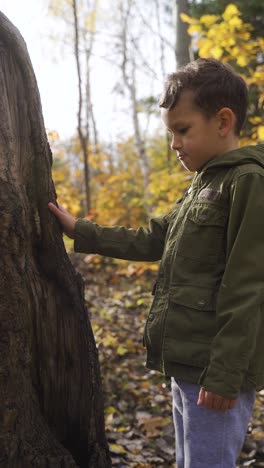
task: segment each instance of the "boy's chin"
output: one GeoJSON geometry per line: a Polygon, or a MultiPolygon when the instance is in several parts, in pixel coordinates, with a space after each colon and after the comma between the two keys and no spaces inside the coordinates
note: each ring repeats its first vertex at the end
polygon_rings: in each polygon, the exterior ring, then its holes
{"type": "Polygon", "coordinates": [[[187,161],[185,161],[181,160],[180,162],[183,167],[188,171],[191,172],[195,172],[199,170],[198,168],[194,167],[193,166],[191,163],[189,165],[187,161]]]}

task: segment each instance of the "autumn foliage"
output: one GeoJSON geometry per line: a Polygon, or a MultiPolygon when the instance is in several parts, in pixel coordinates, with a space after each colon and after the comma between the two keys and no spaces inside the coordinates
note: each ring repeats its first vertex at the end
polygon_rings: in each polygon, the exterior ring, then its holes
{"type": "MultiPolygon", "coordinates": [[[[87,214],[84,208],[83,159],[79,142],[77,136],[66,142],[61,142],[55,132],[49,134],[54,157],[53,174],[59,201],[77,217],[82,216],[101,224],[111,225],[120,224],[127,226],[147,225],[150,212],[153,216],[167,213],[178,198],[182,196],[190,182],[192,176],[183,170],[174,157],[168,162],[168,150],[163,128],[159,132],[147,137],[145,144],[150,167],[150,179],[147,198],[144,188],[141,166],[133,137],[120,141],[112,148],[102,147],[89,147],[89,161],[91,176],[92,209],[87,214]]],[[[241,145],[255,144],[264,140],[263,110],[264,90],[264,39],[255,35],[251,24],[244,22],[240,12],[235,4],[229,4],[221,15],[204,15],[197,19],[184,14],[181,19],[189,24],[189,33],[192,37],[194,53],[202,57],[213,57],[230,63],[246,81],[249,87],[250,103],[247,122],[241,137],[241,145]]]]}
{"type": "Polygon", "coordinates": [[[197,50],[198,56],[206,58],[211,57],[230,63],[245,80],[249,88],[250,105],[249,106],[247,123],[241,137],[241,146],[255,144],[264,140],[263,110],[264,92],[264,37],[254,35],[253,26],[249,23],[244,22],[240,12],[235,4],[229,4],[226,8],[222,15],[203,15],[198,19],[192,18],[187,15],[182,15],[182,20],[190,24],[188,30],[193,39],[193,49],[197,50]]]}

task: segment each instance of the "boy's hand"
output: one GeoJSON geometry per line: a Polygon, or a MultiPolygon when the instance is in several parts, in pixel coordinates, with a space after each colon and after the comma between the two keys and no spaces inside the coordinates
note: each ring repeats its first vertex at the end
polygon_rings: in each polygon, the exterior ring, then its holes
{"type": "Polygon", "coordinates": [[[235,408],[234,407],[236,403],[236,400],[226,398],[219,395],[215,393],[207,391],[201,387],[200,391],[199,396],[197,403],[199,406],[203,406],[207,409],[210,410],[210,409],[222,411],[226,411],[229,409],[235,408]]]}
{"type": "Polygon", "coordinates": [[[74,232],[76,220],[67,210],[60,205],[58,205],[58,207],[54,204],[50,202],[49,204],[48,202],[48,207],[52,213],[56,216],[60,223],[62,227],[63,231],[69,237],[73,239],[74,239],[74,232]]]}

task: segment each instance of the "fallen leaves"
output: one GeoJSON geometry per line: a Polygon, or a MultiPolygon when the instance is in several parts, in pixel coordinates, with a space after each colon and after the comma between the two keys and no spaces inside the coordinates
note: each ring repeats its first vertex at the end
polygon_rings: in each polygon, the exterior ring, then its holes
{"type": "MultiPolygon", "coordinates": [[[[99,353],[101,372],[105,397],[105,418],[106,432],[109,443],[113,467],[122,468],[175,468],[174,437],[174,430],[171,412],[171,399],[170,380],[166,381],[161,375],[145,368],[145,350],[142,344],[142,338],[145,321],[151,301],[151,289],[156,273],[146,272],[144,276],[115,276],[115,269],[121,268],[112,261],[105,259],[101,264],[95,263],[84,262],[79,254],[71,254],[71,259],[78,268],[86,282],[86,291],[85,295],[99,353]]],[[[264,467],[264,391],[258,395],[254,413],[238,466],[240,468],[248,466],[259,468],[264,467]]]]}
{"type": "Polygon", "coordinates": [[[166,418],[158,417],[142,417],[138,422],[139,427],[147,437],[151,438],[155,438],[161,436],[162,434],[162,428],[170,422],[170,419],[166,418]]]}

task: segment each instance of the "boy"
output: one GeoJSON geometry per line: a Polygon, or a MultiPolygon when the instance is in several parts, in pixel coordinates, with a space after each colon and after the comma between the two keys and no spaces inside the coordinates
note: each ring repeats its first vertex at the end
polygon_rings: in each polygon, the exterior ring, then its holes
{"type": "Polygon", "coordinates": [[[149,228],[136,230],[119,227],[103,227],[84,220],[76,220],[61,207],[49,203],[49,208],[57,217],[67,235],[75,239],[75,251],[93,253],[126,259],[146,261],[161,260],[155,291],[155,297],[146,323],[144,338],[147,354],[147,367],[160,371],[172,378],[173,409],[176,437],[176,458],[178,468],[235,468],[237,457],[242,447],[255,399],[255,390],[264,387],[264,307],[264,149],[262,145],[238,149],[238,138],[246,116],[248,97],[245,83],[229,66],[213,59],[198,59],[169,76],[160,104],[163,119],[172,137],[172,145],[185,169],[196,173],[190,188],[167,216],[150,220],[149,228]]]}

